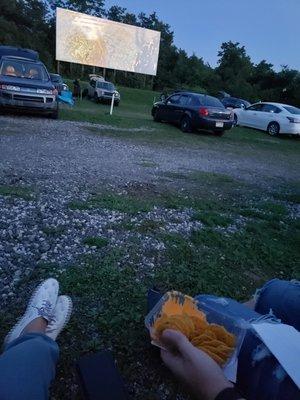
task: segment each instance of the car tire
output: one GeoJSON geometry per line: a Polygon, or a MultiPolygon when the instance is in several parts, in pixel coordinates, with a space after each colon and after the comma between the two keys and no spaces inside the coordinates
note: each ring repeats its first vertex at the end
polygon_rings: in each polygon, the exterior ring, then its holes
{"type": "Polygon", "coordinates": [[[280,130],[280,125],[276,122],[272,122],[268,125],[267,129],[267,133],[271,136],[277,136],[279,134],[280,130]]]}
{"type": "Polygon", "coordinates": [[[118,107],[119,105],[119,101],[115,102],[114,101],[114,106],[118,107]]]}
{"type": "Polygon", "coordinates": [[[97,103],[99,103],[99,98],[97,94],[98,93],[94,93],[94,101],[97,103]]]}
{"type": "Polygon", "coordinates": [[[234,120],[233,125],[234,127],[238,126],[238,118],[236,114],[234,114],[234,120]]]}
{"type": "Polygon", "coordinates": [[[158,113],[158,109],[156,108],[153,113],[153,120],[156,122],[161,122],[161,118],[160,120],[158,113]]]}
{"type": "Polygon", "coordinates": [[[58,109],[55,110],[55,111],[50,114],[50,118],[56,120],[58,119],[59,115],[58,109]]]}
{"type": "Polygon", "coordinates": [[[191,133],[193,131],[192,126],[192,122],[189,116],[184,116],[181,121],[180,126],[182,132],[187,133],[191,133]]]}

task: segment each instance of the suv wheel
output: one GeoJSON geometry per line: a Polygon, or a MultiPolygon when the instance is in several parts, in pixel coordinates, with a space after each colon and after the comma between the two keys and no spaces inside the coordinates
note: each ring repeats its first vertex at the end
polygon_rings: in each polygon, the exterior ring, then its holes
{"type": "Polygon", "coordinates": [[[182,132],[188,133],[192,132],[192,124],[191,120],[188,116],[184,116],[181,121],[180,127],[182,132]]]}
{"type": "Polygon", "coordinates": [[[268,125],[267,130],[268,134],[271,136],[276,136],[278,135],[280,131],[280,127],[278,123],[276,122],[272,122],[268,125]]]}
{"type": "Polygon", "coordinates": [[[97,94],[95,91],[94,96],[94,100],[97,104],[99,101],[99,99],[97,94]]]}
{"type": "Polygon", "coordinates": [[[236,114],[234,114],[234,119],[233,126],[238,126],[238,119],[236,114]]]}
{"type": "Polygon", "coordinates": [[[57,109],[52,113],[50,114],[50,118],[53,119],[58,119],[59,113],[58,114],[58,109],[57,109]]]}

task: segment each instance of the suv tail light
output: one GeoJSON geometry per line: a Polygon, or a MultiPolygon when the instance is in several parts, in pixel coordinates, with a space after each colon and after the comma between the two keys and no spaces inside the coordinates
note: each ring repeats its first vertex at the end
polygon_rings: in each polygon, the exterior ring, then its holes
{"type": "Polygon", "coordinates": [[[202,106],[199,110],[199,115],[202,116],[208,116],[209,114],[209,112],[207,108],[203,107],[202,106]]]}

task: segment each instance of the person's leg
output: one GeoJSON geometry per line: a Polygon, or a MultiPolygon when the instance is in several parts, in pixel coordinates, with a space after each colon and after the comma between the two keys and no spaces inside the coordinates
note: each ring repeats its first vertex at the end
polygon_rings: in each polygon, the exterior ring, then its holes
{"type": "Polygon", "coordinates": [[[6,347],[5,351],[0,357],[0,400],[39,400],[48,399],[49,386],[55,375],[55,367],[58,359],[59,353],[58,345],[52,339],[41,333],[27,333],[9,343],[6,347]]]}
{"type": "Polygon", "coordinates": [[[261,289],[257,291],[256,298],[255,311],[263,315],[268,314],[272,310],[275,316],[281,320],[281,322],[295,327],[298,330],[300,330],[300,281],[286,281],[277,279],[273,279],[265,284],[261,289]]]}
{"type": "Polygon", "coordinates": [[[58,357],[59,350],[55,341],[58,335],[66,325],[70,317],[72,309],[72,300],[67,296],[58,296],[59,284],[55,279],[50,278],[39,285],[34,292],[29,301],[26,311],[5,338],[5,351],[0,357],[0,400],[39,400],[47,399],[50,384],[55,374],[55,367],[58,357]]]}
{"type": "MultiPolygon", "coordinates": [[[[249,400],[269,400],[292,399],[300,397],[299,391],[290,378],[281,369],[276,359],[267,349],[257,336],[250,331],[248,331],[243,342],[238,359],[238,365],[237,386],[243,395],[249,400]]],[[[223,317],[229,317],[235,320],[240,319],[247,321],[255,320],[263,317],[258,312],[232,299],[219,297],[210,295],[200,295],[196,297],[199,302],[206,305],[212,310],[217,312],[219,320],[216,320],[216,314],[213,321],[222,324],[223,317]]],[[[268,308],[266,314],[270,313],[268,308]]]]}
{"type": "MultiPolygon", "coordinates": [[[[247,321],[261,317],[262,315],[231,298],[220,297],[212,295],[199,295],[194,298],[200,303],[200,309],[202,304],[207,306],[221,315],[226,316],[230,318],[237,319],[235,318],[243,319],[247,321]]],[[[209,321],[209,315],[208,318],[209,321]]]]}

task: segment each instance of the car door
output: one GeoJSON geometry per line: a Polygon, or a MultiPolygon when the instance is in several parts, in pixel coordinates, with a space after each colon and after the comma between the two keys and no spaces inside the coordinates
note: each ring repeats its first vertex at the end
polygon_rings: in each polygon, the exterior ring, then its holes
{"type": "Polygon", "coordinates": [[[258,103],[251,106],[244,110],[243,111],[243,125],[255,128],[258,128],[262,123],[262,117],[261,112],[263,108],[263,104],[262,103],[258,103]]]}
{"type": "Polygon", "coordinates": [[[281,109],[271,104],[264,103],[263,108],[261,114],[262,114],[261,121],[261,125],[259,129],[266,130],[267,130],[268,126],[269,126],[270,122],[274,121],[278,121],[278,123],[280,118],[279,114],[281,111],[281,109]]]}
{"type": "Polygon", "coordinates": [[[185,111],[190,103],[191,99],[191,96],[184,94],[179,98],[179,99],[178,103],[176,107],[174,107],[173,115],[175,119],[175,123],[180,123],[181,120],[185,112],[185,111]]]}
{"type": "Polygon", "coordinates": [[[175,122],[176,118],[176,112],[178,107],[178,103],[181,95],[179,94],[174,94],[167,98],[167,99],[160,107],[160,118],[165,121],[170,122],[175,122]]]}

